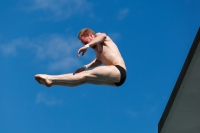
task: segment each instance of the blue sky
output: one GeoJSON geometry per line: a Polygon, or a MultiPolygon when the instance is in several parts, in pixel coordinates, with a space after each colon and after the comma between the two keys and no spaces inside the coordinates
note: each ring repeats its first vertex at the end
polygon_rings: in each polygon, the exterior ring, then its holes
{"type": "Polygon", "coordinates": [[[111,1],[105,0],[98,1],[94,0],[14,0],[0,1],[0,71],[1,75],[0,88],[0,132],[3,133],[157,133],[158,124],[169,97],[177,79],[195,36],[200,25],[200,0],[170,0],[164,1],[156,0],[152,1],[142,0],[128,0],[124,1],[120,0],[111,1]],[[78,31],[86,27],[92,28],[97,32],[104,32],[114,40],[119,48],[126,63],[128,75],[127,79],[124,85],[118,88],[106,86],[84,85],[73,88],[58,86],[54,86],[49,89],[44,86],[38,84],[34,79],[34,75],[38,73],[56,74],[71,73],[81,66],[90,62],[95,57],[93,50],[88,50],[86,54],[82,57],[77,57],[77,51],[82,45],[77,38],[78,31]]]}

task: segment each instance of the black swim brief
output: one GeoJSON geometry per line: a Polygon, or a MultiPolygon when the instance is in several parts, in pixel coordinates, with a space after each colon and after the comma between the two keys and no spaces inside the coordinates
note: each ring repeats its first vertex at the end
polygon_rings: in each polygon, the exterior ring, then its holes
{"type": "Polygon", "coordinates": [[[126,78],[126,70],[122,67],[118,65],[115,65],[115,67],[119,70],[121,75],[120,82],[114,84],[117,86],[120,86],[125,82],[126,78]]]}

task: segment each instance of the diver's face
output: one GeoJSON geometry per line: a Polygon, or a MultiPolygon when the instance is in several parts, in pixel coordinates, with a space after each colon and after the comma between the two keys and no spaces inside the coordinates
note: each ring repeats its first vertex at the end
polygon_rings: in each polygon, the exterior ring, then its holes
{"type": "Polygon", "coordinates": [[[83,44],[85,45],[89,43],[93,40],[94,36],[95,35],[90,34],[88,35],[82,36],[80,39],[83,44]]]}

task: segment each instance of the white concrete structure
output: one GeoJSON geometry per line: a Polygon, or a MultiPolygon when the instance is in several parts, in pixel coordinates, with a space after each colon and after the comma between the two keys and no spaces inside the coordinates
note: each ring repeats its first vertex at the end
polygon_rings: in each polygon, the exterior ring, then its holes
{"type": "Polygon", "coordinates": [[[166,107],[158,125],[158,133],[200,133],[200,27],[192,45],[187,57],[183,66],[180,74],[172,92],[166,107]]]}

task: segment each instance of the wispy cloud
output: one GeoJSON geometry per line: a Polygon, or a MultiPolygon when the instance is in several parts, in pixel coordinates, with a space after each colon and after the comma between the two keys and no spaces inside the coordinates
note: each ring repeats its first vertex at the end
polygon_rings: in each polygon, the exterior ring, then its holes
{"type": "Polygon", "coordinates": [[[17,55],[18,48],[23,47],[21,46],[25,46],[25,44],[26,44],[28,40],[24,38],[20,38],[22,39],[16,39],[8,43],[4,44],[0,44],[0,50],[2,54],[6,56],[10,55],[15,56],[17,55]]]}
{"type": "Polygon", "coordinates": [[[125,18],[129,12],[129,9],[127,8],[120,10],[118,14],[118,20],[121,20],[125,18]]]}
{"type": "Polygon", "coordinates": [[[85,12],[90,10],[92,6],[92,4],[86,0],[31,0],[28,5],[29,6],[23,7],[28,11],[43,11],[44,15],[46,18],[50,18],[52,17],[58,19],[65,19],[71,17],[73,15],[77,14],[81,14],[85,12]]]}
{"type": "Polygon", "coordinates": [[[62,35],[43,35],[32,41],[34,45],[32,45],[30,46],[35,48],[37,52],[37,56],[39,59],[43,59],[47,58],[56,59],[62,58],[68,55],[71,55],[77,48],[81,46],[79,40],[73,37],[69,37],[67,38],[62,35]]]}
{"type": "Polygon", "coordinates": [[[80,66],[80,62],[72,57],[65,57],[67,58],[58,61],[54,63],[50,64],[49,69],[52,70],[56,70],[70,68],[76,66],[80,66]]]}
{"type": "Polygon", "coordinates": [[[40,103],[44,104],[48,106],[52,106],[61,105],[63,104],[63,101],[52,96],[50,96],[42,92],[39,92],[36,97],[36,104],[40,104],[40,103]]]}
{"type": "Polygon", "coordinates": [[[2,45],[0,47],[1,52],[5,55],[16,55],[16,46],[10,45],[11,46],[6,45],[8,46],[2,45]]]}
{"type": "Polygon", "coordinates": [[[5,56],[16,56],[25,50],[26,50],[26,55],[29,56],[31,55],[28,55],[34,53],[35,57],[38,61],[45,61],[48,66],[47,68],[51,70],[58,70],[65,69],[70,67],[71,68],[80,64],[80,62],[77,57],[77,51],[78,49],[81,45],[79,40],[75,38],[71,37],[66,38],[65,36],[56,34],[57,35],[44,35],[34,39],[22,38],[13,40],[13,41],[3,44],[0,45],[0,49],[1,53],[5,56]]]}

